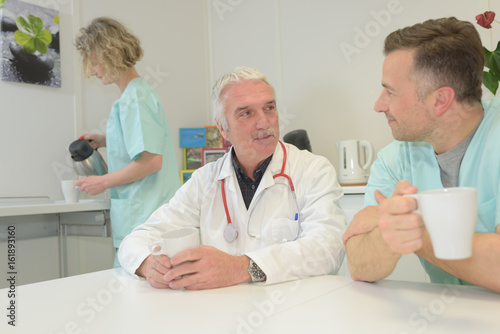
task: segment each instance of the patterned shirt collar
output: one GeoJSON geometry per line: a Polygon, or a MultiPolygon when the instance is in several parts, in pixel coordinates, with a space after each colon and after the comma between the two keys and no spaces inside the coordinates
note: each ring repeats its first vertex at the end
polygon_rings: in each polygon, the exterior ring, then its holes
{"type": "Polygon", "coordinates": [[[254,180],[247,176],[237,162],[236,155],[234,148],[233,148],[231,156],[232,163],[237,177],[240,188],[245,204],[248,209],[252,199],[255,194],[263,175],[266,170],[272,159],[273,155],[271,155],[259,166],[253,171],[253,176],[254,180]]]}

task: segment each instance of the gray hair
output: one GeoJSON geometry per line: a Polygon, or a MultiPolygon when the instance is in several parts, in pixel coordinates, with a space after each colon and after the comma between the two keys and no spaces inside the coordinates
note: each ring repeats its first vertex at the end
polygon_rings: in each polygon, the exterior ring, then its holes
{"type": "Polygon", "coordinates": [[[228,122],[225,113],[225,101],[221,100],[221,94],[226,87],[231,84],[247,80],[260,80],[266,83],[271,89],[275,96],[275,90],[264,74],[257,70],[249,67],[238,67],[223,76],[217,81],[213,87],[212,92],[213,115],[216,122],[221,124],[224,131],[229,131],[228,122]]]}

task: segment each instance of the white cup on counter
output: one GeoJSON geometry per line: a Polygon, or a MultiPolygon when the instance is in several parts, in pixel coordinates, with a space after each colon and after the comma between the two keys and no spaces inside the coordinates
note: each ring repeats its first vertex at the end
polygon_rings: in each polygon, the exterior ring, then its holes
{"type": "Polygon", "coordinates": [[[183,251],[190,249],[198,248],[200,243],[199,230],[194,227],[182,227],[184,228],[179,228],[163,233],[158,241],[149,244],[149,250],[153,255],[157,255],[164,254],[171,258],[177,254],[183,251]]]}
{"type": "Polygon", "coordinates": [[[78,186],[75,186],[75,180],[61,180],[61,185],[64,197],[66,203],[77,203],[79,200],[80,191],[78,186]]]}
{"type": "Polygon", "coordinates": [[[421,214],[423,221],[430,236],[435,256],[441,259],[463,259],[472,256],[472,243],[477,217],[477,189],[468,187],[451,187],[449,188],[431,190],[412,195],[405,195],[416,199],[418,204],[418,208],[415,212],[421,214]]]}

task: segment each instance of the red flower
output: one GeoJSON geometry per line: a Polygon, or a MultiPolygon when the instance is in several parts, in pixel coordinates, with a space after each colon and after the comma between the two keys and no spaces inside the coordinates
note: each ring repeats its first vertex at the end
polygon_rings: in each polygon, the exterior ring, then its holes
{"type": "Polygon", "coordinates": [[[491,11],[487,11],[482,14],[477,15],[475,18],[477,20],[477,24],[485,28],[490,29],[492,28],[491,23],[494,21],[495,17],[495,12],[491,11]]]}

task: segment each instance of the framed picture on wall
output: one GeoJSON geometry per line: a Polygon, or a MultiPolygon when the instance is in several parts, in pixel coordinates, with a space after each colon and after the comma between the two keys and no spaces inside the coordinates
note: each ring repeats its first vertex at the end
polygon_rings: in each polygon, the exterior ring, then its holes
{"type": "Polygon", "coordinates": [[[216,161],[227,153],[227,149],[223,148],[203,148],[202,153],[202,165],[206,165],[208,163],[216,161]]]}
{"type": "Polygon", "coordinates": [[[198,168],[202,166],[202,147],[194,147],[190,148],[184,148],[184,169],[189,170],[193,170],[198,168]]]}
{"type": "Polygon", "coordinates": [[[0,18],[1,22],[0,43],[0,80],[15,82],[26,83],[56,87],[61,87],[61,62],[59,36],[59,11],[17,0],[0,1],[0,18]]]}
{"type": "Polygon", "coordinates": [[[179,173],[181,173],[181,183],[183,184],[189,180],[191,178],[192,174],[195,170],[193,169],[189,170],[183,170],[179,173]]]}
{"type": "Polygon", "coordinates": [[[206,147],[206,128],[179,128],[179,142],[181,148],[196,147],[206,147]]]}
{"type": "Polygon", "coordinates": [[[206,137],[207,143],[206,147],[209,148],[223,148],[223,139],[217,127],[215,126],[206,126],[206,137]]]}

